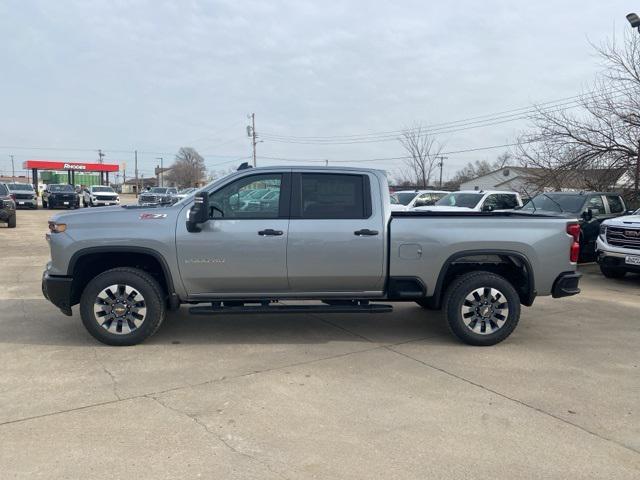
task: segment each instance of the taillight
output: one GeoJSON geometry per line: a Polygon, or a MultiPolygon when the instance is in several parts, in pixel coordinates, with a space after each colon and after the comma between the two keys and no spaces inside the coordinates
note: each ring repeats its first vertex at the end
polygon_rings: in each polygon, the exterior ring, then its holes
{"type": "Polygon", "coordinates": [[[577,223],[568,223],[566,228],[566,232],[574,239],[570,248],[570,261],[574,263],[578,261],[580,250],[579,240],[580,238],[580,225],[577,223]]]}

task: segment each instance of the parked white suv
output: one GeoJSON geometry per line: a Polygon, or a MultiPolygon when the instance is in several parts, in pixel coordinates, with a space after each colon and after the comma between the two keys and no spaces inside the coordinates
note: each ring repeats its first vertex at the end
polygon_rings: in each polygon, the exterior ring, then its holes
{"type": "Polygon", "coordinates": [[[508,210],[523,206],[520,195],[516,192],[504,191],[472,191],[465,191],[451,192],[436,202],[434,206],[415,207],[413,210],[418,211],[483,211],[508,210]]]}
{"type": "Polygon", "coordinates": [[[629,272],[640,273],[640,209],[628,215],[608,219],[601,223],[600,230],[596,243],[597,260],[603,275],[608,278],[622,278],[629,272]]]}
{"type": "Polygon", "coordinates": [[[439,200],[449,193],[448,191],[428,190],[405,190],[403,191],[397,191],[390,194],[391,204],[391,211],[407,211],[419,206],[427,206],[434,205],[439,200]]]}
{"type": "Polygon", "coordinates": [[[83,203],[84,207],[106,206],[113,205],[119,205],[120,199],[117,193],[109,186],[93,185],[83,190],[82,194],[83,196],[83,203]]]}

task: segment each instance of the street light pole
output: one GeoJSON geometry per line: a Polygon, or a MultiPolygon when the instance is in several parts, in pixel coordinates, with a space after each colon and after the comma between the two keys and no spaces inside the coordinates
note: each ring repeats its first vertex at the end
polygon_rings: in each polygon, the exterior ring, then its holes
{"type": "Polygon", "coordinates": [[[15,172],[14,159],[14,155],[10,155],[11,160],[12,172],[12,182],[15,182],[15,172]]]}

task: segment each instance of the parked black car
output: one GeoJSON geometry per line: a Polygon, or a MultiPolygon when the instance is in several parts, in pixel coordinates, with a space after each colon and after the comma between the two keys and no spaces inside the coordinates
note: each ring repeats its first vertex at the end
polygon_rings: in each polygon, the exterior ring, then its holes
{"type": "Polygon", "coordinates": [[[42,200],[43,208],[47,208],[51,209],[56,208],[67,208],[71,209],[80,207],[80,198],[73,185],[63,184],[49,184],[42,194],[42,200]]]}
{"type": "Polygon", "coordinates": [[[8,188],[4,184],[0,184],[0,222],[7,223],[8,228],[16,228],[16,208],[14,200],[10,196],[8,188]]]}
{"type": "Polygon", "coordinates": [[[586,261],[595,259],[595,246],[599,231],[600,225],[604,220],[627,214],[625,202],[619,194],[608,192],[551,192],[538,194],[521,208],[528,210],[532,210],[564,216],[568,218],[579,218],[581,230],[580,239],[580,261],[586,261]]]}

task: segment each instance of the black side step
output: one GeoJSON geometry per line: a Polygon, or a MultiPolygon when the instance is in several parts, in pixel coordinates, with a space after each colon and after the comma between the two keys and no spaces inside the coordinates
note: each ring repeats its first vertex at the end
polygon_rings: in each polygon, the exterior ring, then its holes
{"type": "Polygon", "coordinates": [[[259,305],[231,306],[199,306],[189,308],[189,313],[196,315],[237,314],[250,314],[254,313],[261,314],[309,313],[390,313],[393,309],[392,305],[382,304],[369,304],[365,305],[273,305],[269,306],[259,305]]]}

